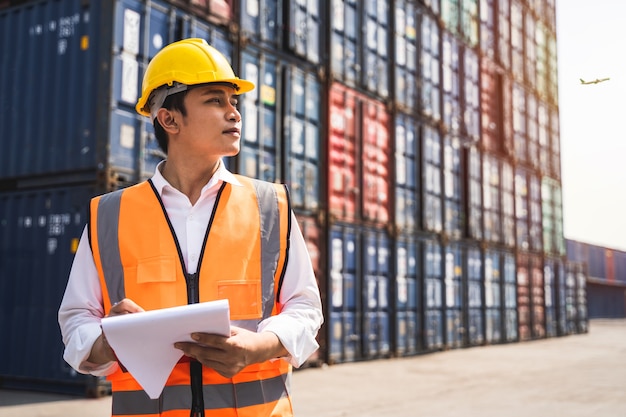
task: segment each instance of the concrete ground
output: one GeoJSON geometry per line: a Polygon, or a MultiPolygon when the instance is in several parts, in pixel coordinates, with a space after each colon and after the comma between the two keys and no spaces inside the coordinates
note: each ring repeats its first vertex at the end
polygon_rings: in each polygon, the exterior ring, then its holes
{"type": "MultiPolygon", "coordinates": [[[[296,417],[372,417],[376,416],[423,417],[551,417],[555,416],[572,417],[626,417],[626,320],[591,320],[589,333],[520,343],[454,350],[415,357],[344,364],[300,370],[294,373],[293,386],[296,417]]],[[[67,397],[56,395],[0,390],[0,417],[108,417],[110,408],[110,397],[91,399],[67,397]]]]}

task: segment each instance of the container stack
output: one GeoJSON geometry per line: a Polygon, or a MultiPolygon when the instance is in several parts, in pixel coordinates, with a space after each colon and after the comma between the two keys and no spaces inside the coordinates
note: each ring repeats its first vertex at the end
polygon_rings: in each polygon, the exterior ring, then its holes
{"type": "Polygon", "coordinates": [[[579,296],[585,299],[584,306],[589,310],[582,310],[578,313],[585,318],[626,318],[626,250],[622,250],[569,239],[566,240],[567,256],[572,265],[571,270],[572,282],[577,278],[586,277],[587,286],[585,292],[579,296]]]}
{"type": "Polygon", "coordinates": [[[254,82],[257,88],[239,100],[243,121],[241,153],[224,161],[233,172],[289,185],[293,208],[305,236],[322,293],[326,321],[319,337],[321,349],[308,363],[336,363],[417,354],[445,349],[529,340],[586,331],[578,313],[584,310],[584,281],[570,280],[574,266],[566,259],[562,216],[554,1],[504,0],[334,0],[201,0],[87,2],[78,0],[12,1],[1,11],[0,120],[4,149],[0,162],[0,289],[0,332],[23,342],[1,344],[0,381],[50,387],[64,384],[82,388],[86,381],[64,364],[56,315],[76,247],[86,221],[88,198],[148,179],[162,157],[148,120],[134,113],[144,69],[151,58],[165,45],[185,37],[202,37],[228,57],[239,76],[254,82]],[[19,350],[26,344],[37,351],[19,350]]]}
{"type": "Polygon", "coordinates": [[[235,50],[228,24],[232,21],[231,8],[224,2],[213,2],[209,5],[131,0],[110,1],[50,0],[46,1],[11,1],[9,6],[0,10],[0,37],[2,41],[0,64],[0,131],[4,148],[0,160],[0,334],[8,336],[0,346],[0,387],[40,389],[74,393],[87,391],[87,395],[102,395],[101,380],[77,374],[62,360],[63,347],[57,322],[57,314],[78,242],[86,223],[88,202],[91,197],[136,183],[151,176],[164,155],[159,149],[149,121],[135,112],[144,69],[151,58],[166,44],[184,37],[202,37],[231,58],[235,50]]]}

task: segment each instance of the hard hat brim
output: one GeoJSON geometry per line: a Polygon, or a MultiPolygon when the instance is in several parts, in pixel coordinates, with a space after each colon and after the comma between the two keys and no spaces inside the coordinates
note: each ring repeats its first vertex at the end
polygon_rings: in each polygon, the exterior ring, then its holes
{"type": "MultiPolygon", "coordinates": [[[[237,78],[230,79],[226,79],[217,81],[213,83],[200,83],[203,84],[231,84],[236,87],[236,91],[238,95],[246,93],[251,91],[255,89],[255,84],[250,81],[237,78]]],[[[144,116],[151,117],[151,113],[148,105],[149,95],[146,97],[141,97],[138,101],[135,107],[136,111],[140,114],[144,116]]]]}

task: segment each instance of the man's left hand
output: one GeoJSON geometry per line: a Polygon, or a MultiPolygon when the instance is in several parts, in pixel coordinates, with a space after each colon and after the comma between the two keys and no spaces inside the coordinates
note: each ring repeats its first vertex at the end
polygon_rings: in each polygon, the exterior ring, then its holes
{"type": "Polygon", "coordinates": [[[284,356],[288,354],[276,334],[269,332],[256,333],[242,328],[231,326],[231,337],[202,333],[192,333],[192,338],[197,342],[177,342],[174,346],[183,351],[186,356],[193,358],[227,378],[231,378],[247,366],[256,363],[263,362],[269,359],[284,356]]]}

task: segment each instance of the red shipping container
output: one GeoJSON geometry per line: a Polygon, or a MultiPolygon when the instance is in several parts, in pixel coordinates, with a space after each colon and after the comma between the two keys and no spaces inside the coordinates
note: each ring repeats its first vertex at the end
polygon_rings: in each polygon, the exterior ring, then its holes
{"type": "Polygon", "coordinates": [[[519,333],[521,341],[533,338],[541,338],[545,337],[545,300],[544,287],[543,264],[541,257],[537,255],[525,252],[518,254],[517,260],[518,307],[519,319],[519,333]]]}
{"type": "Polygon", "coordinates": [[[496,65],[488,59],[483,58],[481,62],[481,68],[480,91],[482,111],[481,120],[483,146],[486,151],[495,153],[501,151],[502,147],[502,142],[501,109],[499,104],[501,95],[499,91],[499,84],[496,69],[496,65]]]}
{"type": "Polygon", "coordinates": [[[508,76],[504,75],[500,79],[501,88],[502,124],[502,142],[503,140],[505,154],[509,155],[513,155],[514,151],[513,142],[513,98],[512,81],[508,76]]]}
{"type": "Polygon", "coordinates": [[[334,83],[330,89],[329,100],[329,166],[328,176],[329,208],[331,215],[337,220],[353,222],[363,220],[381,224],[388,223],[390,210],[389,187],[389,135],[389,116],[383,103],[370,98],[339,83],[334,83]]]}
{"type": "Polygon", "coordinates": [[[296,215],[300,229],[305,240],[314,272],[320,286],[324,284],[324,281],[321,276],[322,273],[320,257],[322,245],[323,245],[320,227],[318,225],[315,218],[306,216],[296,215]]]}
{"type": "Polygon", "coordinates": [[[184,0],[190,3],[196,11],[200,12],[210,21],[216,23],[225,25],[232,21],[233,16],[232,13],[232,0],[184,0]]]}
{"type": "Polygon", "coordinates": [[[530,287],[530,282],[528,264],[528,258],[524,255],[519,255],[517,262],[517,299],[519,323],[519,341],[529,340],[531,337],[531,317],[530,306],[531,302],[530,287]]]}
{"type": "Polygon", "coordinates": [[[354,221],[356,217],[357,194],[356,177],[356,163],[357,158],[356,133],[356,97],[334,87],[330,91],[329,98],[330,102],[329,107],[329,167],[328,176],[329,208],[332,215],[342,220],[354,221]]]}
{"type": "Polygon", "coordinates": [[[545,295],[543,263],[540,257],[532,254],[530,257],[532,279],[531,280],[532,308],[532,323],[533,321],[532,334],[533,338],[541,338],[545,337],[545,295]]]}
{"type": "MultiPolygon", "coordinates": [[[[324,273],[322,254],[322,249],[325,245],[321,229],[314,217],[297,215],[298,225],[300,228],[306,243],[312,265],[319,286],[323,305],[326,304],[327,296],[326,281],[324,273]]],[[[318,334],[317,338],[320,348],[305,362],[305,366],[312,365],[316,365],[324,361],[324,355],[327,350],[325,331],[322,329],[318,334]]]]}
{"type": "Polygon", "coordinates": [[[362,181],[362,201],[363,209],[362,214],[364,219],[384,224],[389,221],[389,151],[389,116],[382,103],[370,100],[364,102],[362,145],[363,154],[362,181]]]}
{"type": "Polygon", "coordinates": [[[504,71],[495,63],[489,59],[483,57],[480,64],[480,88],[481,110],[481,129],[482,143],[485,151],[505,155],[513,149],[512,140],[512,116],[513,112],[512,107],[512,102],[511,81],[504,75],[504,71]]]}

